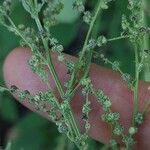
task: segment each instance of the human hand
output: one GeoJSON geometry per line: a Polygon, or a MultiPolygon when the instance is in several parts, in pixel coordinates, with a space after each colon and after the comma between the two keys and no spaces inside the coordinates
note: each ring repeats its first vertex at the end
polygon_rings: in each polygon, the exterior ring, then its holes
{"type": "MultiPolygon", "coordinates": [[[[133,93],[122,79],[119,74],[111,70],[92,64],[90,70],[90,74],[94,87],[97,88],[103,89],[106,94],[111,97],[113,103],[112,106],[112,110],[120,113],[121,117],[121,122],[124,126],[126,131],[128,131],[128,128],[131,122],[132,117],[133,103],[133,93]]],[[[27,63],[30,56],[30,50],[23,48],[17,48],[10,53],[6,59],[4,66],[4,76],[7,86],[15,85],[23,90],[29,90],[33,94],[34,94],[40,91],[44,91],[47,89],[46,85],[42,82],[38,76],[31,71],[27,63]]],[[[90,122],[92,126],[89,133],[92,138],[101,142],[108,143],[110,136],[110,131],[108,126],[103,122],[102,122],[100,117],[102,113],[102,110],[99,104],[95,99],[91,97],[92,107],[92,111],[90,115],[90,122]]],[[[148,114],[145,119],[144,123],[140,126],[138,134],[135,136],[138,142],[135,149],[138,150],[150,150],[150,141],[149,143],[150,135],[150,115],[148,114]]],[[[150,92],[148,88],[150,84],[142,81],[140,81],[139,94],[140,101],[139,104],[139,109],[142,110],[146,101],[150,98],[150,92]]],[[[81,109],[83,100],[79,90],[78,93],[73,97],[72,107],[75,113],[75,116],[80,124],[82,129],[81,109]]],[[[58,75],[61,81],[64,82],[68,79],[67,71],[63,64],[56,61],[57,59],[54,54],[53,59],[58,75]]],[[[36,113],[36,110],[34,106],[25,101],[23,104],[24,105],[36,113]]],[[[55,93],[57,93],[54,83],[51,77],[49,77],[50,82],[55,93]]],[[[48,114],[40,112],[41,115],[48,118],[48,114]]]]}

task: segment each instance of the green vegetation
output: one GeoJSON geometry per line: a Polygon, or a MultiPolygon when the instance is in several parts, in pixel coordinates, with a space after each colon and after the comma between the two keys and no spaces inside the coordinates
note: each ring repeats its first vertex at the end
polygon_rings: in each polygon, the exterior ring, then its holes
{"type": "Polygon", "coordinates": [[[19,137],[6,147],[6,149],[23,150],[31,150],[50,149],[50,146],[57,150],[69,149],[75,149],[77,148],[81,150],[94,149],[98,146],[102,149],[108,149],[110,148],[115,150],[120,149],[131,150],[136,142],[134,136],[138,131],[138,126],[144,122],[144,118],[149,108],[149,100],[142,112],[139,111],[139,100],[138,91],[140,78],[150,82],[149,72],[150,64],[149,35],[150,31],[149,24],[149,17],[148,6],[148,1],[132,0],[116,1],[118,0],[94,0],[90,1],[74,0],[40,0],[25,0],[11,2],[10,0],[4,0],[0,7],[0,13],[1,35],[0,42],[2,43],[0,48],[1,66],[1,73],[0,77],[2,81],[1,84],[4,84],[2,74],[2,64],[9,50],[19,45],[23,47],[30,47],[32,55],[28,63],[33,72],[39,75],[42,80],[48,87],[48,91],[38,93],[34,95],[30,94],[30,91],[19,89],[14,84],[8,89],[2,85],[0,88],[0,100],[1,107],[0,112],[4,119],[14,123],[14,128],[11,134],[19,133],[19,137]],[[124,133],[124,127],[120,122],[120,113],[112,111],[112,102],[111,97],[107,96],[102,89],[95,89],[89,74],[89,69],[92,62],[109,67],[118,72],[124,81],[133,92],[133,102],[134,106],[133,110],[132,121],[128,133],[124,133]],[[110,125],[112,133],[112,138],[107,145],[100,144],[90,139],[88,135],[91,125],[89,119],[89,115],[91,111],[91,102],[90,97],[92,94],[103,109],[103,114],[98,118],[110,125]],[[17,95],[21,102],[27,100],[34,105],[37,111],[47,112],[49,117],[56,126],[51,123],[30,112],[20,120],[17,106],[15,102],[11,100],[10,95],[6,94],[9,92],[17,95]],[[84,131],[81,132],[75,119],[71,104],[73,97],[80,87],[84,101],[82,111],[84,126],[84,131]],[[64,86],[59,79],[54,65],[52,61],[52,53],[56,53],[58,61],[64,64],[68,70],[69,79],[64,86]],[[51,85],[48,80],[48,74],[45,70],[46,66],[53,79],[62,102],[59,102],[57,97],[51,89],[51,85]],[[65,57],[64,52],[74,54],[78,57],[76,62],[65,57]],[[50,110],[42,104],[48,103],[52,106],[50,110]],[[65,51],[65,49],[75,49],[79,50],[75,53],[71,51],[65,51]],[[120,145],[115,138],[120,138],[124,145],[120,145]],[[16,35],[22,39],[20,40],[13,36],[12,32],[16,35]],[[83,33],[86,37],[80,37],[79,31],[83,33]],[[62,135],[58,135],[55,129],[56,127],[62,135]],[[5,27],[9,32],[5,31],[5,27]],[[36,140],[31,140],[35,138],[36,136],[36,140]],[[15,40],[10,40],[10,38],[15,40]]]}

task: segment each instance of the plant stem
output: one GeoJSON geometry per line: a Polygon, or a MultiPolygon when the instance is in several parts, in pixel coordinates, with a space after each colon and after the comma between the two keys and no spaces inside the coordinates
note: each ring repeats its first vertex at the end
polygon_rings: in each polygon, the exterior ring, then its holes
{"type": "MultiPolygon", "coordinates": [[[[42,37],[43,44],[45,49],[46,49],[47,55],[47,60],[49,65],[48,66],[49,69],[52,75],[56,85],[60,93],[61,98],[63,99],[65,93],[64,92],[61,84],[56,72],[54,67],[52,61],[51,55],[49,53],[49,49],[47,43],[47,41],[42,37]]],[[[69,118],[70,126],[72,126],[72,131],[74,131],[76,137],[80,137],[81,136],[78,128],[74,118],[73,114],[71,110],[71,108],[69,104],[69,102],[66,104],[68,104],[67,106],[70,111],[68,112],[69,118]]],[[[43,28],[40,22],[38,17],[36,17],[35,20],[38,27],[39,31],[43,31],[43,28]]]]}
{"type": "MultiPolygon", "coordinates": [[[[50,56],[49,48],[47,42],[42,35],[42,38],[43,44],[47,54],[45,55],[47,55],[48,67],[53,78],[57,88],[58,88],[58,90],[60,94],[61,98],[63,98],[64,94],[64,90],[63,89],[60,81],[57,74],[53,64],[52,61],[51,54],[50,56]]],[[[38,17],[35,17],[35,21],[37,25],[40,32],[43,32],[43,28],[41,24],[41,22],[40,22],[38,17]]]]}
{"type": "MultiPolygon", "coordinates": [[[[17,35],[21,37],[25,43],[29,46],[31,50],[34,49],[31,44],[32,43],[28,42],[21,32],[18,30],[16,26],[12,20],[9,16],[6,16],[10,24],[11,24],[17,35]]],[[[39,55],[41,59],[42,59],[44,63],[46,63],[44,58],[41,53],[37,50],[36,51],[39,55]]],[[[9,29],[9,26],[5,25],[4,26],[9,29]]]]}
{"type": "MultiPolygon", "coordinates": [[[[143,77],[145,81],[150,81],[150,54],[148,54],[147,57],[148,57],[146,62],[144,64],[144,72],[143,77]]],[[[146,34],[144,37],[143,42],[144,40],[143,44],[144,42],[143,49],[148,50],[150,50],[150,44],[149,40],[150,42],[150,38],[149,34],[146,34]]],[[[143,23],[146,28],[148,25],[147,15],[145,14],[144,10],[142,10],[143,18],[143,23]]],[[[143,6],[144,8],[149,5],[147,4],[150,3],[146,0],[143,0],[143,6]]]]}
{"type": "Polygon", "coordinates": [[[134,122],[134,118],[138,111],[138,104],[139,100],[138,95],[139,79],[139,63],[138,48],[137,43],[135,43],[135,79],[134,94],[134,103],[133,114],[133,118],[132,122],[133,126],[135,123],[134,122]]]}
{"type": "Polygon", "coordinates": [[[110,42],[123,39],[129,38],[129,36],[118,36],[120,37],[111,38],[113,39],[109,39],[106,41],[110,42]]]}
{"type": "Polygon", "coordinates": [[[91,23],[86,37],[83,48],[81,54],[80,58],[78,59],[81,60],[84,56],[84,54],[86,50],[86,47],[88,43],[92,30],[98,15],[101,9],[101,0],[99,0],[98,6],[95,12],[95,14],[91,23]]]}
{"type": "MultiPolygon", "coordinates": [[[[84,45],[82,51],[82,53],[77,63],[77,67],[79,65],[84,56],[85,50],[86,50],[86,46],[88,42],[90,35],[92,31],[92,29],[96,20],[97,17],[100,10],[100,0],[99,2],[98,9],[97,10],[92,21],[90,25],[90,27],[88,31],[84,45]]],[[[74,117],[71,111],[70,115],[72,120],[73,125],[72,123],[73,127],[74,125],[75,132],[77,137],[80,137],[80,133],[77,127],[76,123],[74,119],[74,117]]],[[[71,77],[71,81],[69,87],[69,89],[72,89],[73,83],[76,73],[76,72],[80,70],[80,68],[76,68],[73,73],[71,77]]],[[[70,105],[68,104],[69,109],[70,107],[70,105]]],[[[71,98],[73,96],[70,96],[70,100],[71,98]]],[[[73,91],[72,94],[74,93],[73,91]]]]}
{"type": "Polygon", "coordinates": [[[70,122],[74,131],[75,131],[76,136],[79,137],[80,135],[80,133],[75,121],[73,114],[70,107],[69,103],[67,103],[68,105],[68,107],[70,111],[69,115],[71,122],[70,122]]]}
{"type": "Polygon", "coordinates": [[[6,91],[10,92],[11,91],[7,88],[0,85],[0,93],[2,91],[6,91]]]}
{"type": "MultiPolygon", "coordinates": [[[[79,72],[81,68],[79,68],[79,66],[81,62],[85,56],[84,56],[86,51],[86,47],[87,45],[92,32],[92,30],[96,21],[98,15],[101,9],[101,0],[99,0],[98,3],[98,5],[96,7],[94,16],[90,24],[90,26],[87,34],[86,37],[82,50],[78,61],[76,67],[76,68],[73,73],[71,77],[71,79],[70,83],[69,88],[73,90],[72,87],[74,82],[75,76],[78,72],[78,70],[79,72]]],[[[85,71],[87,72],[83,74],[82,77],[86,76],[87,73],[89,69],[89,63],[88,66],[86,69],[88,69],[85,71]]],[[[92,59],[88,58],[90,62],[90,60],[92,59]]],[[[80,83],[80,78],[79,81],[80,83]]]]}

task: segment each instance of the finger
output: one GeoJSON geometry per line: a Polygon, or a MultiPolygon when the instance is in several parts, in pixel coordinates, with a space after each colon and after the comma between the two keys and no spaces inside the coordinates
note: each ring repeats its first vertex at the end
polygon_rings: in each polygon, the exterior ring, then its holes
{"type": "MultiPolygon", "coordinates": [[[[125,127],[126,132],[131,122],[132,111],[133,109],[133,93],[122,79],[119,74],[109,69],[106,69],[93,64],[92,63],[90,70],[90,75],[95,89],[102,89],[107,96],[111,97],[113,103],[112,110],[120,113],[121,117],[121,122],[125,127]]],[[[30,50],[23,48],[17,48],[10,53],[6,59],[4,66],[4,75],[7,86],[13,85],[17,85],[20,89],[29,90],[33,94],[34,94],[40,91],[47,91],[47,86],[42,82],[38,76],[31,71],[27,63],[30,56],[30,50]]],[[[102,113],[101,107],[97,101],[91,96],[92,110],[90,116],[90,121],[91,125],[90,134],[91,137],[97,140],[105,143],[109,141],[110,137],[110,130],[108,125],[101,121],[100,117],[102,113]]],[[[148,139],[150,138],[150,117],[148,114],[144,123],[140,128],[139,134],[137,135],[138,143],[138,149],[143,149],[147,150],[150,148],[150,144],[148,139]]],[[[82,123],[82,117],[81,110],[84,98],[79,91],[75,95],[72,102],[72,107],[76,117],[78,121],[78,123],[82,123]]],[[[140,101],[139,103],[140,111],[144,106],[146,100],[150,99],[150,93],[148,90],[149,84],[141,81],[139,89],[139,97],[140,101]]],[[[66,67],[61,63],[57,61],[56,55],[53,56],[53,61],[60,80],[63,84],[69,78],[66,67]]],[[[27,107],[33,111],[37,110],[27,102],[22,103],[27,107]]],[[[49,78],[52,87],[55,92],[56,88],[51,76],[49,78]]],[[[47,117],[46,112],[41,114],[47,117]]]]}

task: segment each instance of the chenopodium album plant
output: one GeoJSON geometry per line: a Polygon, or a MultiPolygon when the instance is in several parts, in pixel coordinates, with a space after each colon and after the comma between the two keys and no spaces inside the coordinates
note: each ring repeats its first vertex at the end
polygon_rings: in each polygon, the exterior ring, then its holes
{"type": "Polygon", "coordinates": [[[50,28],[58,23],[57,16],[62,11],[64,6],[63,1],[59,0],[21,0],[22,5],[27,12],[31,15],[31,17],[35,22],[37,26],[37,30],[30,27],[25,27],[23,24],[17,25],[13,22],[10,15],[11,13],[11,0],[4,0],[3,4],[0,7],[0,24],[21,38],[21,46],[30,48],[32,52],[31,58],[29,59],[28,63],[31,69],[40,76],[43,82],[47,85],[48,89],[46,92],[40,92],[34,96],[27,90],[23,91],[13,84],[10,88],[0,87],[0,92],[8,91],[18,96],[21,101],[27,100],[31,103],[34,104],[37,110],[43,112],[47,112],[49,117],[57,126],[59,132],[66,135],[79,149],[84,150],[88,149],[88,135],[91,125],[89,119],[89,115],[91,111],[91,103],[92,99],[89,98],[93,95],[101,106],[103,110],[103,114],[98,118],[112,126],[111,127],[112,137],[110,141],[107,145],[107,147],[115,150],[120,149],[131,150],[136,142],[134,136],[138,131],[138,126],[144,122],[144,118],[149,108],[150,100],[147,100],[144,110],[140,112],[138,107],[139,101],[138,91],[139,83],[139,77],[141,73],[145,75],[145,80],[148,73],[149,75],[149,69],[143,69],[150,67],[150,54],[149,49],[146,48],[146,36],[150,33],[150,28],[146,26],[144,14],[144,2],[140,0],[128,0],[128,11],[130,11],[129,16],[122,15],[122,31],[119,36],[111,39],[105,37],[102,34],[95,38],[92,33],[97,18],[104,9],[105,11],[114,0],[98,0],[93,11],[86,10],[83,0],[74,0],[73,7],[72,8],[79,12],[83,16],[83,20],[89,27],[84,44],[78,55],[78,59],[75,61],[65,58],[63,45],[59,44],[58,40],[51,35],[50,28]],[[128,85],[128,86],[133,92],[133,99],[134,109],[131,123],[127,133],[124,132],[124,127],[120,122],[120,113],[112,111],[112,104],[111,97],[108,97],[102,89],[94,89],[89,72],[90,65],[93,57],[97,57],[106,63],[111,65],[113,70],[119,72],[123,79],[128,85]],[[101,53],[96,52],[95,50],[100,47],[117,40],[121,40],[122,39],[128,39],[133,47],[135,55],[135,76],[133,77],[121,70],[119,62],[112,62],[101,53]],[[71,103],[76,92],[80,88],[82,88],[82,94],[85,100],[82,109],[82,117],[84,124],[84,130],[81,131],[76,121],[71,107],[71,103]],[[57,53],[58,60],[65,65],[68,70],[69,78],[64,86],[59,79],[56,70],[52,61],[52,53],[57,53]],[[54,81],[60,96],[60,101],[51,89],[51,86],[48,80],[48,74],[49,71],[54,81]],[[50,109],[46,108],[45,103],[47,102],[51,105],[50,109]],[[123,145],[117,140],[119,137],[122,141],[123,145]],[[45,69],[46,66],[48,69],[48,73],[45,69]]]}

